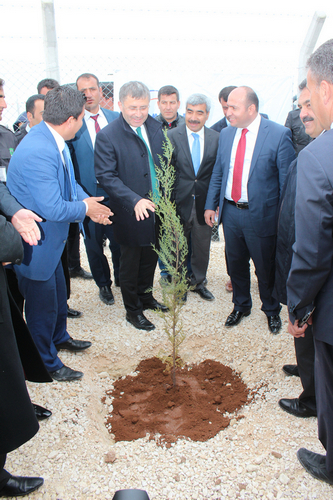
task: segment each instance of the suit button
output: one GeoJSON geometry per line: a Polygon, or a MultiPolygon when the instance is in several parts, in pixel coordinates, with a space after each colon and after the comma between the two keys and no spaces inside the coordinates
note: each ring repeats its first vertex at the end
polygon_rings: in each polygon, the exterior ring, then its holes
{"type": "Polygon", "coordinates": [[[142,152],[141,157],[145,157],[145,153],[143,153],[142,152]]]}
{"type": "Polygon", "coordinates": [[[148,177],[148,173],[145,173],[144,176],[145,178],[148,177]]]}
{"type": "Polygon", "coordinates": [[[16,259],[15,264],[18,264],[19,265],[21,261],[19,260],[21,259],[16,259]]]}
{"type": "Polygon", "coordinates": [[[63,243],[66,244],[66,240],[63,240],[63,243]]]}

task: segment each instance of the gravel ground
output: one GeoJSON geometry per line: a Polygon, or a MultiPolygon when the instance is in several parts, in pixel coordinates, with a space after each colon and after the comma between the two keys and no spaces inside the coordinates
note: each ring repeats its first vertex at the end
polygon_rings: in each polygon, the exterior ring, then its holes
{"type": "MultiPolygon", "coordinates": [[[[317,422],[315,418],[299,419],[284,412],[278,407],[278,400],[283,397],[297,397],[301,391],[300,380],[295,377],[286,377],[281,370],[283,364],[295,362],[293,340],[287,332],[287,318],[286,307],[282,311],[283,328],[281,334],[274,336],[269,332],[265,315],[261,312],[256,277],[252,281],[253,308],[251,316],[242,320],[240,325],[229,330],[224,327],[225,319],[232,309],[231,296],[225,290],[226,275],[223,242],[212,243],[210,266],[208,272],[208,287],[216,297],[215,302],[206,302],[191,292],[184,308],[184,323],[187,337],[181,349],[182,358],[187,362],[194,363],[210,358],[229,365],[239,373],[250,388],[260,388],[254,400],[239,413],[246,417],[237,421],[233,418],[229,427],[207,442],[193,442],[181,440],[168,449],[160,447],[146,438],[131,442],[114,443],[103,422],[108,409],[100,400],[116,378],[130,374],[142,359],[155,355],[167,345],[162,329],[162,319],[149,310],[146,316],[157,325],[153,332],[140,332],[127,323],[119,288],[114,288],[115,306],[106,306],[99,300],[97,287],[93,281],[73,279],[70,306],[84,312],[82,319],[68,320],[68,329],[73,338],[92,340],[93,346],[86,352],[77,354],[61,351],[61,358],[66,365],[84,372],[84,378],[79,382],[43,384],[27,383],[33,401],[52,410],[53,416],[41,424],[39,433],[29,442],[8,455],[6,467],[14,474],[43,476],[45,480],[43,487],[26,498],[55,500],[112,499],[115,490],[129,488],[146,489],[151,499],[294,499],[333,499],[333,487],[312,478],[297,461],[296,452],[301,446],[320,453],[325,453],[317,437],[317,422]],[[105,463],[105,455],[110,452],[116,459],[111,463],[105,463]]],[[[83,243],[81,243],[82,265],[88,269],[83,243]]],[[[157,272],[155,298],[161,299],[157,272]]]]}

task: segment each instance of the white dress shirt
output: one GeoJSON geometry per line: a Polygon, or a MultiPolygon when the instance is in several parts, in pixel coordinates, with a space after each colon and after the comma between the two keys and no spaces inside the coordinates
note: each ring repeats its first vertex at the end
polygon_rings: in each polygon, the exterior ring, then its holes
{"type": "Polygon", "coordinates": [[[104,127],[109,123],[100,107],[97,113],[93,113],[92,113],[86,110],[85,109],[84,119],[92,142],[93,148],[95,147],[96,133],[95,124],[95,120],[90,116],[96,116],[96,114],[98,114],[97,122],[101,130],[104,127]]]}
{"type": "MultiPolygon", "coordinates": [[[[246,148],[245,152],[242,179],[241,197],[238,201],[242,203],[248,203],[248,193],[247,188],[248,180],[252,158],[257,138],[259,128],[261,121],[261,117],[259,113],[258,114],[254,121],[247,127],[248,131],[246,134],[246,148]]],[[[231,154],[228,178],[226,187],[225,198],[232,201],[231,191],[232,193],[233,175],[234,166],[238,144],[243,128],[237,128],[233,143],[231,154]]]]}
{"type": "MultiPolygon", "coordinates": [[[[204,150],[204,125],[200,130],[200,131],[193,133],[197,133],[199,135],[200,149],[200,165],[202,162],[204,150]]],[[[189,143],[189,146],[191,154],[192,154],[192,147],[194,142],[194,138],[192,135],[193,132],[192,131],[186,126],[187,135],[189,143]]]]}

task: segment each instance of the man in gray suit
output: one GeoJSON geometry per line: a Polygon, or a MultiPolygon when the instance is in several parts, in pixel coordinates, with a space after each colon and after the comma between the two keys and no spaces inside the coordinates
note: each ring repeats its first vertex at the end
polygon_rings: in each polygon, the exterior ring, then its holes
{"type": "Polygon", "coordinates": [[[333,248],[333,173],[332,165],[333,151],[333,132],[332,128],[333,118],[333,40],[329,40],[317,49],[311,56],[308,62],[307,86],[310,92],[311,107],[323,128],[327,131],[301,151],[298,157],[296,205],[295,215],[296,241],[293,247],[293,260],[287,286],[289,317],[289,332],[296,338],[304,336],[308,324],[312,324],[315,348],[315,380],[318,423],[318,436],[326,451],[326,455],[317,454],[302,447],[297,453],[298,459],[306,470],[314,477],[333,485],[333,429],[332,425],[333,405],[333,248]]]}
{"type": "Polygon", "coordinates": [[[204,213],[204,207],[213,167],[215,163],[219,137],[219,133],[204,126],[209,116],[211,105],[209,99],[204,94],[193,94],[188,99],[186,103],[185,123],[167,132],[174,148],[172,161],[176,171],[176,180],[174,192],[177,209],[183,223],[185,235],[189,241],[191,235],[191,264],[192,270],[191,285],[195,287],[192,291],[196,293],[206,300],[214,300],[214,295],[204,286],[209,260],[209,254],[212,228],[205,224],[204,213]]]}

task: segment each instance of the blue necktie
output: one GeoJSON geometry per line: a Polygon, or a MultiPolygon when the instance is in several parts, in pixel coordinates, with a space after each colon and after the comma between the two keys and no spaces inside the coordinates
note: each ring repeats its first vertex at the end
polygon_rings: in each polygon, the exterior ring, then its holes
{"type": "Polygon", "coordinates": [[[151,152],[143,137],[141,129],[141,127],[137,127],[136,130],[137,134],[143,142],[144,143],[148,153],[149,164],[151,177],[152,187],[152,192],[155,197],[159,198],[159,183],[156,176],[155,167],[151,152]]]}
{"type": "Polygon", "coordinates": [[[191,154],[193,166],[194,167],[195,175],[197,176],[198,171],[200,167],[200,142],[199,135],[195,133],[191,132],[194,139],[192,146],[191,154]]]}
{"type": "MultiPolygon", "coordinates": [[[[67,171],[68,173],[70,183],[71,193],[71,201],[78,201],[77,193],[75,176],[74,173],[74,169],[69,149],[66,143],[65,146],[63,150],[63,154],[67,171]]],[[[85,233],[84,229],[83,224],[81,221],[79,224],[80,230],[81,230],[84,237],[85,237],[85,233]]]]}

